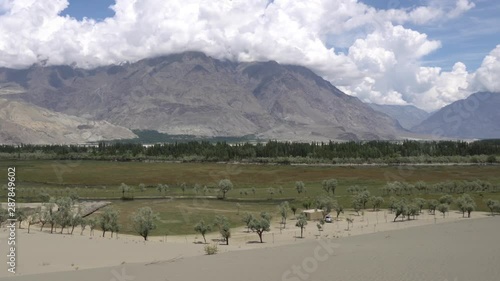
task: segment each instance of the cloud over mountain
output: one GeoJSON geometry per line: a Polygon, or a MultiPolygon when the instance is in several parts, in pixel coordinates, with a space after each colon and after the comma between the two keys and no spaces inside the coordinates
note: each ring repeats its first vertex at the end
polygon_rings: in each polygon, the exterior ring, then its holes
{"type": "Polygon", "coordinates": [[[69,4],[67,0],[5,0],[0,3],[0,66],[23,68],[35,63],[56,64],[71,64],[86,68],[137,60],[153,56],[177,53],[190,50],[200,51],[217,58],[238,61],[261,61],[274,60],[280,63],[302,65],[312,69],[346,92],[365,101],[394,104],[414,104],[425,109],[434,109],[466,96],[475,88],[498,89],[498,82],[492,79],[492,73],[498,73],[498,51],[493,50],[476,73],[468,73],[463,64],[458,62],[453,70],[448,72],[436,67],[422,66],[422,59],[441,47],[442,43],[417,30],[419,25],[440,24],[459,17],[476,6],[470,0],[431,0],[424,6],[402,7],[399,1],[390,1],[385,9],[376,9],[360,1],[350,0],[331,1],[327,0],[294,1],[282,0],[225,0],[217,1],[195,0],[141,0],[117,0],[112,7],[116,15],[101,21],[86,19],[80,21],[60,14],[69,4]]]}

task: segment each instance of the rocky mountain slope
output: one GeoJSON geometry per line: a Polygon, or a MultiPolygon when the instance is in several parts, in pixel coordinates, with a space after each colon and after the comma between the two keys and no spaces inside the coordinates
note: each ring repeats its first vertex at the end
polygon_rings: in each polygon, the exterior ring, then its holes
{"type": "Polygon", "coordinates": [[[431,115],[429,113],[421,109],[411,105],[382,105],[370,103],[368,104],[371,108],[375,110],[383,113],[397,120],[404,129],[410,129],[415,126],[419,124],[431,115]]]}
{"type": "Polygon", "coordinates": [[[146,59],[133,63],[127,63],[87,70],[64,66],[41,67],[37,65],[25,70],[0,69],[0,85],[9,83],[25,90],[23,95],[2,94],[8,98],[16,98],[56,112],[108,122],[131,129],[149,129],[171,134],[182,134],[206,136],[239,136],[252,134],[260,137],[285,140],[370,139],[395,139],[404,133],[398,122],[386,115],[372,109],[354,97],[348,96],[323,79],[304,67],[279,64],[275,62],[236,63],[218,60],[196,52],[146,59]]]}
{"type": "Polygon", "coordinates": [[[13,101],[0,98],[0,144],[17,144],[21,143],[42,144],[81,144],[94,141],[131,138],[137,137],[128,129],[113,125],[105,121],[90,121],[80,117],[70,116],[65,114],[53,112],[49,110],[17,101],[13,101]]]}
{"type": "Polygon", "coordinates": [[[457,101],[441,109],[420,124],[412,128],[413,132],[430,134],[433,136],[473,139],[500,138],[500,93],[481,92],[471,95],[466,99],[457,101]]]}

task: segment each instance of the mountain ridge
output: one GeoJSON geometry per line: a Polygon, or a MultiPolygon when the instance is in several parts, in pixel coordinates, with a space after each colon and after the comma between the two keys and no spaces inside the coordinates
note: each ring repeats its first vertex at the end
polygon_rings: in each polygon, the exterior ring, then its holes
{"type": "Polygon", "coordinates": [[[163,133],[208,136],[231,136],[256,135],[261,138],[287,140],[329,140],[396,139],[406,131],[393,119],[372,109],[356,98],[343,93],[333,85],[303,66],[281,65],[274,61],[239,63],[214,59],[198,52],[187,52],[179,54],[144,59],[137,62],[106,66],[88,70],[64,66],[52,66],[48,67],[34,66],[27,70],[16,70],[0,69],[0,84],[15,83],[25,90],[24,94],[8,95],[11,99],[18,99],[57,112],[94,120],[104,120],[113,124],[131,129],[156,130],[163,133]]]}

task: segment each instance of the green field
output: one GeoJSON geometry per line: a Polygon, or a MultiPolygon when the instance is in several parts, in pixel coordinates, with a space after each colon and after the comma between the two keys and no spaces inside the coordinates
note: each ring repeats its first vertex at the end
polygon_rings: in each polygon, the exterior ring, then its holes
{"type": "MultiPolygon", "coordinates": [[[[366,166],[332,167],[276,165],[250,165],[203,163],[155,163],[133,162],[81,161],[56,161],[42,160],[38,161],[0,161],[0,181],[5,184],[7,175],[7,167],[16,167],[17,195],[19,201],[37,201],[37,195],[43,189],[52,196],[65,196],[75,190],[82,199],[112,199],[115,207],[120,210],[122,223],[124,232],[130,232],[127,223],[130,214],[142,206],[149,206],[160,213],[161,221],[153,235],[193,233],[193,225],[201,219],[211,222],[216,214],[223,214],[230,218],[234,226],[242,225],[240,215],[246,211],[257,213],[261,211],[276,213],[276,207],[280,201],[287,200],[300,209],[303,202],[326,194],[321,187],[321,182],[326,179],[335,178],[339,183],[334,197],[345,207],[350,207],[351,194],[347,192],[347,188],[355,185],[367,187],[372,195],[382,195],[380,188],[390,181],[401,181],[412,183],[419,181],[434,183],[450,180],[463,180],[472,181],[478,179],[489,182],[496,186],[500,186],[500,166],[366,166]],[[225,178],[230,178],[235,188],[229,192],[225,201],[215,199],[217,182],[225,178]],[[122,196],[119,186],[122,182],[135,188],[130,194],[136,199],[129,201],[117,200],[122,196]],[[298,194],[295,188],[295,181],[304,181],[308,193],[298,194]],[[169,185],[169,190],[165,192],[156,191],[156,185],[160,183],[169,185]],[[195,184],[208,187],[208,191],[203,193],[192,190],[195,184]],[[137,186],[142,182],[148,187],[142,192],[137,186]],[[180,188],[183,182],[186,187],[184,191],[180,188]],[[271,194],[268,188],[273,188],[275,192],[271,194]],[[240,205],[239,215],[237,205],[240,205]]],[[[500,199],[500,193],[483,192],[471,194],[476,200],[479,210],[487,211],[483,198],[500,199]]],[[[406,197],[438,198],[443,194],[415,194],[406,197]]],[[[6,192],[3,188],[0,194],[5,199],[6,192]]]]}

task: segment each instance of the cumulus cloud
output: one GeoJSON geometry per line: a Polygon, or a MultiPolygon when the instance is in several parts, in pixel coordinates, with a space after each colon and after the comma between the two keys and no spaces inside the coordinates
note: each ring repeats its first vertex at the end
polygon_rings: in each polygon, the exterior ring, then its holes
{"type": "MultiPolygon", "coordinates": [[[[441,41],[429,39],[426,34],[407,28],[404,24],[423,25],[458,17],[475,6],[470,0],[430,0],[426,6],[406,8],[391,4],[385,9],[376,9],[356,0],[316,0],[300,1],[278,0],[222,0],[218,1],[200,0],[141,0],[117,0],[111,8],[115,11],[115,15],[102,21],[87,19],[80,21],[60,14],[69,4],[67,0],[2,0],[0,4],[0,66],[19,68],[42,62],[49,64],[71,64],[86,68],[128,61],[134,61],[147,57],[193,50],[201,51],[217,58],[241,61],[266,60],[275,60],[281,63],[300,64],[310,68],[348,93],[366,101],[396,104],[414,103],[428,109],[433,109],[463,96],[468,92],[462,90],[471,78],[462,64],[458,64],[450,73],[443,72],[440,68],[420,67],[420,59],[441,47],[441,41]],[[340,52],[335,48],[344,48],[348,51],[340,52]]],[[[474,85],[480,85],[484,88],[498,89],[498,84],[489,73],[498,70],[498,50],[486,58],[477,75],[473,75],[474,85]]]]}
{"type": "Polygon", "coordinates": [[[484,90],[492,92],[500,92],[500,81],[499,77],[500,71],[500,45],[497,45],[495,49],[491,51],[489,55],[485,57],[480,67],[476,72],[474,76],[474,86],[479,90],[484,90]]]}

